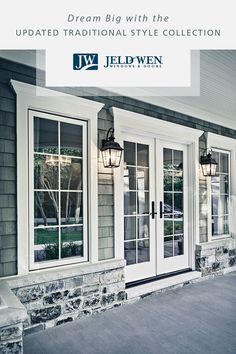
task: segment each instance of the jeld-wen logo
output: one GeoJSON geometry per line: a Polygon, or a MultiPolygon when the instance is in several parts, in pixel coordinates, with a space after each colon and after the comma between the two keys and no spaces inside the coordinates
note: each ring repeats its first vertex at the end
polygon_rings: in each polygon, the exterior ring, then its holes
{"type": "Polygon", "coordinates": [[[80,69],[89,70],[98,70],[98,54],[94,53],[75,53],[77,54],[73,54],[73,69],[76,70],[82,70],[80,69]]]}

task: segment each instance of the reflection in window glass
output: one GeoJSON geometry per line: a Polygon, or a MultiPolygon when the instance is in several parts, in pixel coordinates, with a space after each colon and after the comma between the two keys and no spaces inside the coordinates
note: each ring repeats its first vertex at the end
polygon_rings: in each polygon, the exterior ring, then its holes
{"type": "Polygon", "coordinates": [[[34,227],[34,256],[35,262],[41,262],[72,257],[82,257],[84,252],[84,244],[83,235],[84,231],[83,220],[83,172],[82,168],[83,164],[83,125],[66,123],[59,121],[37,117],[34,120],[34,227]]]}
{"type": "Polygon", "coordinates": [[[212,177],[211,182],[211,203],[212,225],[212,237],[217,237],[229,234],[229,153],[221,151],[217,151],[213,150],[212,153],[213,158],[218,162],[216,176],[212,177]]]}

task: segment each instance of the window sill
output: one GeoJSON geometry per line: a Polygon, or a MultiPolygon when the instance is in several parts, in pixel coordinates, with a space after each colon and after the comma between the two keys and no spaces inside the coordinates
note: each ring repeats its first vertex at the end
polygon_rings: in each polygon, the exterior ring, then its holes
{"type": "Polygon", "coordinates": [[[236,241],[234,237],[230,235],[227,235],[227,236],[214,239],[210,240],[211,241],[196,244],[196,250],[203,249],[210,249],[224,246],[227,247],[232,244],[233,245],[236,241]]]}

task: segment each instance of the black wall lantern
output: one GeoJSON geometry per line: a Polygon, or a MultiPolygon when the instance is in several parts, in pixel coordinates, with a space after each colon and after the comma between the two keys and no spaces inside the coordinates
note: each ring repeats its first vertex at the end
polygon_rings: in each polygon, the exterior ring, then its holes
{"type": "Polygon", "coordinates": [[[102,145],[101,152],[103,160],[104,167],[108,167],[110,168],[115,167],[119,167],[120,165],[121,158],[123,149],[119,144],[114,141],[115,140],[114,133],[114,129],[110,128],[107,133],[106,138],[105,140],[102,140],[102,145]]]}
{"type": "Polygon", "coordinates": [[[200,163],[202,168],[202,172],[204,176],[215,176],[216,174],[216,169],[218,164],[215,159],[212,158],[212,155],[210,150],[207,154],[200,157],[200,163]]]}

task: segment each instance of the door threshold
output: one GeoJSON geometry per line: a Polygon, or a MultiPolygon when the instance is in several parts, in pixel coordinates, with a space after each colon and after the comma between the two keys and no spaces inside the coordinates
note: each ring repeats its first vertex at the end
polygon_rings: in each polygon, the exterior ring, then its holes
{"type": "MultiPolygon", "coordinates": [[[[184,284],[195,281],[201,277],[201,272],[188,270],[183,271],[177,273],[179,274],[174,273],[170,273],[165,276],[159,277],[148,281],[133,285],[129,285],[132,283],[128,283],[126,287],[126,292],[127,300],[132,300],[145,297],[155,292],[163,291],[163,289],[167,289],[172,287],[184,285],[184,284]]],[[[133,282],[134,284],[138,282],[133,282]]]]}

